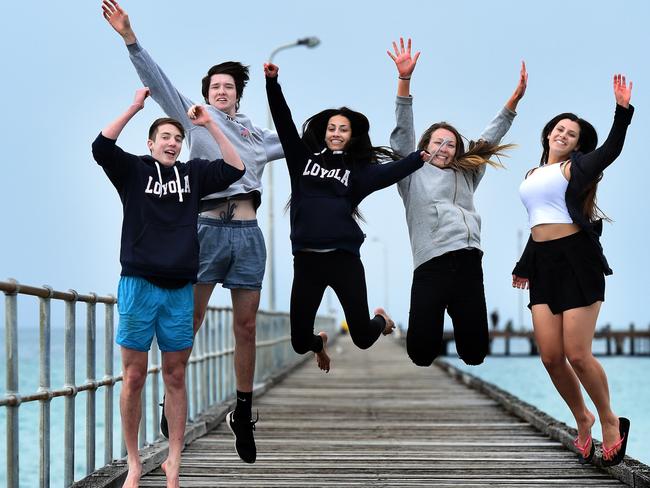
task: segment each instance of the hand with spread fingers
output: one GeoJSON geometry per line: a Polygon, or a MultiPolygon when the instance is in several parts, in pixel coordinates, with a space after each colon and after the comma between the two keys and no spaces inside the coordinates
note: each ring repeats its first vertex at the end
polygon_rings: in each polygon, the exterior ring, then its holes
{"type": "Polygon", "coordinates": [[[103,16],[115,31],[125,40],[126,44],[132,44],[136,42],[136,37],[134,31],[132,30],[128,15],[120,6],[116,0],[103,0],[102,3],[103,16]]]}
{"type": "Polygon", "coordinates": [[[613,85],[615,98],[617,104],[623,106],[624,108],[628,108],[631,97],[631,95],[633,84],[631,80],[627,86],[625,75],[619,74],[615,74],[613,80],[613,85]]]}
{"type": "Polygon", "coordinates": [[[409,80],[416,66],[417,61],[420,55],[419,50],[412,58],[411,53],[411,49],[412,43],[410,38],[408,38],[406,47],[405,49],[404,39],[400,37],[400,44],[398,48],[396,41],[392,41],[394,53],[387,49],[387,55],[394,61],[399,74],[399,78],[403,80],[409,80]]]}

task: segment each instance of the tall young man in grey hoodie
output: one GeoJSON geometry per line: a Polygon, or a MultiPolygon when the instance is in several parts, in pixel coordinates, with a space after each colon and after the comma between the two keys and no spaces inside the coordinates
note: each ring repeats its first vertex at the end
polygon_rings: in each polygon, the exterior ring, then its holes
{"type": "MultiPolygon", "coordinates": [[[[256,448],[253,434],[254,424],[251,413],[252,394],[255,365],[255,348],[256,314],[258,309],[266,258],[264,239],[256,219],[256,213],[261,201],[261,178],[266,162],[283,158],[283,151],[276,132],[254,126],[248,117],[238,112],[240,98],[248,78],[248,68],[237,62],[225,62],[212,67],[202,81],[202,91],[206,110],[232,143],[246,164],[246,174],[225,191],[206,196],[201,202],[198,229],[200,248],[200,265],[197,283],[194,288],[194,332],[198,331],[203,321],[209,300],[216,283],[222,283],[223,287],[231,290],[235,344],[234,358],[237,389],[237,404],[235,410],[228,414],[226,421],[236,438],[236,450],[241,459],[249,464],[256,461],[256,448]]],[[[178,91],[160,68],[138,42],[127,14],[115,0],[103,0],[103,16],[125,41],[132,62],[143,84],[150,88],[152,97],[168,115],[180,121],[186,129],[191,158],[220,157],[219,148],[205,129],[193,126],[185,113],[194,103],[178,91]]]]}

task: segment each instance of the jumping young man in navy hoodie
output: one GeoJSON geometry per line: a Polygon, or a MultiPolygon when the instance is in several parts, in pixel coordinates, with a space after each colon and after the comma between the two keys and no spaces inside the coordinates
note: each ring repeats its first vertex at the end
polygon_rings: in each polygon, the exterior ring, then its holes
{"type": "Polygon", "coordinates": [[[137,156],[125,152],[116,145],[116,139],[133,116],[143,108],[150,89],[137,90],[133,104],[120,117],[103,129],[92,145],[93,156],[118,191],[123,207],[123,220],[120,257],[122,269],[118,290],[118,308],[120,317],[116,341],[121,347],[123,379],[120,401],[123,433],[127,450],[128,474],[123,487],[130,488],[138,486],[142,468],[138,453],[138,430],[141,414],[141,392],[147,376],[148,352],[155,333],[162,356],[162,368],[166,397],[165,408],[169,429],[169,455],[161,467],[166,474],[168,488],[178,487],[181,455],[187,407],[185,372],[193,343],[193,284],[197,279],[199,245],[196,231],[199,202],[203,196],[224,190],[244,175],[245,168],[236,150],[202,106],[191,106],[187,113],[193,124],[204,127],[213,136],[219,147],[223,158],[210,161],[196,158],[185,163],[177,162],[185,135],[184,127],[176,119],[166,118],[157,119],[151,126],[147,143],[151,156],[137,156]]]}

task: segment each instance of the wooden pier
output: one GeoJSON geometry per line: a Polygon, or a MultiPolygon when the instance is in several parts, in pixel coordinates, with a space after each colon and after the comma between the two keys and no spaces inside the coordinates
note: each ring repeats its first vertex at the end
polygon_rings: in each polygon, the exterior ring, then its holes
{"type": "MultiPolygon", "coordinates": [[[[261,417],[256,432],[258,459],[252,466],[241,462],[234,452],[232,435],[222,421],[210,432],[192,442],[183,453],[181,486],[188,487],[484,487],[508,486],[605,487],[625,486],[614,475],[631,486],[650,486],[649,478],[640,477],[625,466],[604,471],[593,465],[581,466],[575,454],[565,447],[573,434],[562,424],[549,425],[550,438],[532,425],[546,422],[540,412],[530,411],[531,422],[509,413],[522,408],[521,404],[509,409],[496,395],[478,391],[457,380],[443,368],[418,368],[410,362],[401,343],[391,338],[382,338],[369,352],[356,349],[346,335],[331,347],[332,371],[324,375],[310,359],[255,401],[261,417]]],[[[165,487],[163,474],[158,467],[144,477],[141,487],[165,487]]]]}

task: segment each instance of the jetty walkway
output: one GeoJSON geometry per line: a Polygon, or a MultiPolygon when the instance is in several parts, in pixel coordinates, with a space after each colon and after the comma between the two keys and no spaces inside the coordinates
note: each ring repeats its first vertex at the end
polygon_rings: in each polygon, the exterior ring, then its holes
{"type": "MultiPolygon", "coordinates": [[[[383,337],[368,351],[359,351],[345,335],[331,347],[332,367],[329,375],[319,371],[311,358],[254,401],[261,415],[256,433],[258,456],[256,464],[248,465],[240,461],[234,452],[232,435],[222,420],[216,418],[216,428],[190,443],[183,454],[181,486],[188,487],[491,487],[501,486],[534,487],[544,486],[581,487],[650,486],[648,467],[628,458],[621,466],[604,470],[592,465],[582,466],[570,448],[574,431],[506,393],[450,366],[417,368],[408,360],[401,341],[383,337]]],[[[163,473],[156,467],[142,479],[142,487],[165,487],[163,473]]]]}

